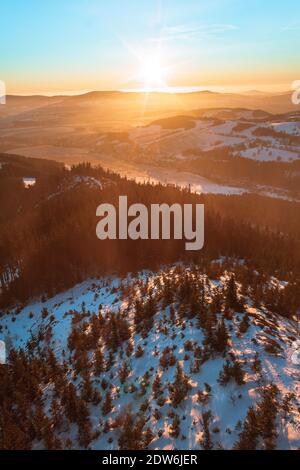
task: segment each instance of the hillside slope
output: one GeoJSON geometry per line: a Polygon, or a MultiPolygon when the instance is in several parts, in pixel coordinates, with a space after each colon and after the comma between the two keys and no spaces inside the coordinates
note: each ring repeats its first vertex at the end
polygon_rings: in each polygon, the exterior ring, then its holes
{"type": "Polygon", "coordinates": [[[159,272],[142,272],[138,277],[108,278],[89,280],[55,297],[32,303],[2,315],[0,336],[6,340],[10,355],[9,363],[1,369],[1,394],[6,432],[2,438],[1,448],[14,448],[173,449],[216,449],[220,448],[297,449],[300,445],[300,414],[299,367],[291,357],[297,336],[296,322],[269,311],[265,304],[271,304],[271,292],[278,300],[278,292],[289,288],[287,283],[280,283],[274,278],[266,278],[262,285],[257,272],[257,281],[265,294],[255,293],[255,284],[242,283],[243,265],[233,265],[232,269],[238,272],[239,282],[221,261],[212,265],[211,273],[205,273],[197,266],[184,267],[180,265],[166,267],[159,272]]]}

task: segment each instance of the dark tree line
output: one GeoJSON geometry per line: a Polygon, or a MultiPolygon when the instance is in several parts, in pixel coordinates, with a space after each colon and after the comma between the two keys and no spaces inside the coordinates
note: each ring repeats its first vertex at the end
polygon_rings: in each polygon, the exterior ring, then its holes
{"type": "MultiPolygon", "coordinates": [[[[241,258],[252,268],[294,280],[295,287],[292,291],[293,303],[297,302],[297,286],[299,282],[300,258],[300,229],[296,221],[298,205],[278,206],[276,201],[273,210],[268,199],[259,200],[264,206],[266,224],[261,224],[262,215],[256,198],[231,196],[195,195],[186,190],[179,190],[171,186],[139,184],[87,164],[82,164],[69,171],[54,167],[49,174],[42,173],[35,186],[29,190],[21,190],[13,214],[4,222],[0,223],[0,252],[1,306],[5,307],[18,301],[24,302],[33,296],[42,295],[50,296],[91,276],[98,276],[113,272],[124,273],[145,268],[157,269],[161,264],[182,260],[190,261],[209,266],[211,260],[223,256],[241,258]],[[110,202],[117,207],[119,195],[127,195],[129,205],[140,201],[148,207],[152,204],[205,203],[205,248],[199,252],[185,252],[184,240],[98,240],[96,236],[96,207],[103,202],[110,202]],[[290,223],[283,230],[279,222],[288,207],[290,223]],[[90,181],[86,181],[86,177],[101,181],[102,191],[90,181]]],[[[287,299],[282,297],[274,308],[284,307],[287,299]]],[[[0,205],[5,205],[3,196],[0,205]]]]}

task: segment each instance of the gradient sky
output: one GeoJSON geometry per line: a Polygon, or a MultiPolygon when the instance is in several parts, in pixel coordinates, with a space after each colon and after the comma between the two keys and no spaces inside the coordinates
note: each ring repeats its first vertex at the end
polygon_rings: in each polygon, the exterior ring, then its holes
{"type": "Polygon", "coordinates": [[[54,92],[130,88],[141,88],[144,84],[139,75],[141,63],[146,57],[160,55],[160,62],[167,70],[166,82],[169,86],[182,87],[190,86],[259,88],[271,91],[290,87],[291,82],[300,78],[300,0],[205,0],[6,0],[1,2],[0,55],[0,80],[5,81],[9,93],[54,92]]]}

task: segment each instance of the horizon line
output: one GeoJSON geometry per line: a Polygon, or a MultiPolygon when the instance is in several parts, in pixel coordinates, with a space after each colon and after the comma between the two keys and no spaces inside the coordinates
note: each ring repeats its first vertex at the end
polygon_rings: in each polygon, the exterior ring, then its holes
{"type": "Polygon", "coordinates": [[[47,97],[82,96],[91,93],[134,93],[147,94],[151,93],[170,94],[189,94],[202,92],[206,92],[218,94],[245,94],[249,93],[258,94],[268,94],[272,95],[286,93],[291,90],[287,88],[283,88],[280,90],[274,91],[261,89],[260,87],[255,87],[247,86],[249,87],[227,86],[207,86],[209,87],[201,86],[173,86],[175,87],[153,88],[128,88],[106,89],[90,89],[71,91],[45,91],[28,93],[16,92],[7,93],[6,97],[13,96],[23,97],[40,96],[47,97]]]}

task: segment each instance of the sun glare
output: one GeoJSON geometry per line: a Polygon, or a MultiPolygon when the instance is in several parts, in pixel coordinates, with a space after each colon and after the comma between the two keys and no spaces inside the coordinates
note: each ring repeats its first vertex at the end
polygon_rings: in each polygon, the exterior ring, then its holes
{"type": "Polygon", "coordinates": [[[158,56],[152,55],[142,60],[141,68],[139,76],[139,79],[143,88],[149,91],[157,89],[167,88],[167,81],[166,83],[167,75],[167,68],[163,64],[161,58],[158,56]]]}

